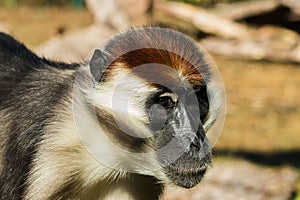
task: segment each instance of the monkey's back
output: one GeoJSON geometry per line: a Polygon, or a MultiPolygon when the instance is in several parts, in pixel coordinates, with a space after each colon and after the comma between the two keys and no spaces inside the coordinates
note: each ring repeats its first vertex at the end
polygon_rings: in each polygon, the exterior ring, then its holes
{"type": "Polygon", "coordinates": [[[68,92],[72,89],[73,75],[75,71],[80,65],[76,64],[66,64],[58,62],[53,62],[37,56],[25,47],[25,46],[6,34],[0,33],[0,199],[18,199],[23,195],[28,183],[27,181],[32,162],[44,132],[44,128],[55,115],[55,109],[59,103],[65,99],[68,92]]]}

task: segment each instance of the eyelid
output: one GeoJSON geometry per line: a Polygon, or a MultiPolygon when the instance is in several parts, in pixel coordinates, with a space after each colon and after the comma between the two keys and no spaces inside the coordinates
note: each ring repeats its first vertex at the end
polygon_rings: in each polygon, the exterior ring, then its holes
{"type": "Polygon", "coordinates": [[[178,100],[178,96],[174,93],[170,92],[166,92],[162,94],[158,97],[169,97],[173,100],[172,101],[176,103],[178,100]]]}

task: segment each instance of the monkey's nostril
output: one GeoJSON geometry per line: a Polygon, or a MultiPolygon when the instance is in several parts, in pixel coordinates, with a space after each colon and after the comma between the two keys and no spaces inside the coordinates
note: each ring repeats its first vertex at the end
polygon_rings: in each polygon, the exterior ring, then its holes
{"type": "Polygon", "coordinates": [[[197,150],[195,151],[200,151],[202,146],[199,140],[197,138],[195,139],[194,139],[190,145],[191,148],[197,150]]]}

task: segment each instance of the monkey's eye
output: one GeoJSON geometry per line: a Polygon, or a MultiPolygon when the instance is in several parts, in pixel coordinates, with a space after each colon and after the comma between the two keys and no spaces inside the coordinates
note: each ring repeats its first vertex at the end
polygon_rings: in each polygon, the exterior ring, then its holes
{"type": "Polygon", "coordinates": [[[163,107],[166,108],[171,108],[175,107],[176,103],[171,99],[173,98],[166,96],[162,96],[164,97],[159,97],[158,101],[157,103],[163,107]]]}

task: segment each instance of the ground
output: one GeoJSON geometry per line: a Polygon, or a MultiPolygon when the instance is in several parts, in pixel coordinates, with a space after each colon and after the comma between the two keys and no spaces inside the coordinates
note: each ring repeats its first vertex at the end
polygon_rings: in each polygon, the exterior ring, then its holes
{"type": "MultiPolygon", "coordinates": [[[[300,85],[300,64],[290,64],[234,60],[213,56],[213,58],[218,66],[223,78],[227,95],[227,115],[223,132],[215,148],[215,155],[221,157],[221,159],[234,159],[243,158],[259,164],[273,167],[290,166],[300,171],[300,139],[299,135],[300,125],[299,121],[300,111],[300,92],[297,90],[300,85]]],[[[75,29],[84,27],[92,23],[92,16],[86,10],[77,10],[69,8],[60,9],[56,8],[31,8],[25,7],[10,9],[0,7],[0,24],[5,26],[11,34],[26,44],[31,48],[33,48],[55,35],[64,34],[75,29]]]]}
{"type": "Polygon", "coordinates": [[[38,7],[32,8],[28,7],[12,8],[4,8],[0,6],[0,24],[5,26],[10,32],[13,35],[17,38],[22,41],[28,46],[32,48],[52,37],[59,34],[62,34],[69,31],[87,26],[93,22],[92,15],[84,9],[74,9],[66,7],[62,9],[54,7],[51,8],[47,7],[38,7]]]}

